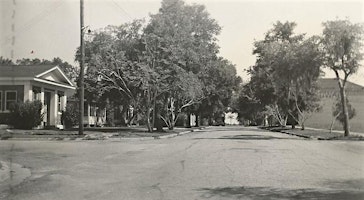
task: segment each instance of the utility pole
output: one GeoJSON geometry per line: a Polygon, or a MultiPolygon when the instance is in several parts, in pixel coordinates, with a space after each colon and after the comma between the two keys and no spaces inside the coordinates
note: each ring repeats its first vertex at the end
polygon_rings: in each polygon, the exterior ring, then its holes
{"type": "Polygon", "coordinates": [[[80,64],[80,68],[79,87],[79,109],[80,113],[79,120],[79,135],[83,135],[84,127],[83,128],[84,108],[84,62],[85,58],[84,39],[84,0],[80,0],[80,53],[81,57],[80,64]]]}

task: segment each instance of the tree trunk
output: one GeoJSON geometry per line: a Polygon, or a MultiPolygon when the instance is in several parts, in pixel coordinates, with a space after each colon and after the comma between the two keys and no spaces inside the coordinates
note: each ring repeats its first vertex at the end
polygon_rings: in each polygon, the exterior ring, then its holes
{"type": "Polygon", "coordinates": [[[209,126],[212,126],[213,125],[213,121],[211,116],[208,117],[208,122],[209,126]]]}
{"type": "Polygon", "coordinates": [[[286,127],[288,118],[288,116],[285,116],[283,123],[283,127],[286,127]]]}
{"type": "Polygon", "coordinates": [[[174,104],[174,100],[175,99],[171,98],[170,103],[171,112],[171,116],[169,130],[173,130],[174,129],[175,119],[176,117],[174,104]]]}
{"type": "Polygon", "coordinates": [[[301,130],[305,130],[305,125],[303,123],[301,126],[301,130]]]}
{"type": "Polygon", "coordinates": [[[158,132],[163,132],[163,123],[162,123],[160,118],[158,118],[160,117],[156,118],[156,128],[158,132]]]}
{"type": "Polygon", "coordinates": [[[153,113],[152,118],[152,125],[154,129],[156,126],[155,122],[157,121],[155,120],[157,116],[156,115],[156,96],[154,93],[153,102],[153,110],[152,115],[153,113]]]}
{"type": "Polygon", "coordinates": [[[340,88],[341,100],[342,105],[342,109],[344,116],[344,136],[349,136],[349,128],[350,130],[349,123],[349,119],[347,105],[346,99],[345,86],[344,88],[343,84],[339,84],[340,88]]]}
{"type": "Polygon", "coordinates": [[[150,110],[148,107],[147,109],[146,115],[147,119],[147,124],[148,132],[153,132],[153,126],[150,119],[150,110]]]}
{"type": "MultiPolygon", "coordinates": [[[[158,132],[163,132],[163,127],[164,121],[160,118],[160,114],[159,111],[160,110],[156,110],[155,121],[155,126],[158,132]]],[[[157,109],[157,105],[156,108],[157,109]]]]}

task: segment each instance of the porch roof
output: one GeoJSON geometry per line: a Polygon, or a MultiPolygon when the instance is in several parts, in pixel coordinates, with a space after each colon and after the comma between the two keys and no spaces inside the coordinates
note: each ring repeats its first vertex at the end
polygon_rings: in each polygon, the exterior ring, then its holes
{"type": "Polygon", "coordinates": [[[74,85],[59,67],[55,65],[13,65],[9,66],[0,66],[0,80],[9,80],[7,79],[16,80],[30,80],[35,81],[66,88],[71,89],[75,89],[74,85]],[[56,79],[53,78],[56,77],[56,79]]]}
{"type": "Polygon", "coordinates": [[[13,65],[9,66],[0,66],[1,74],[0,72],[0,77],[26,77],[33,78],[40,74],[53,68],[56,65],[13,65]]]}

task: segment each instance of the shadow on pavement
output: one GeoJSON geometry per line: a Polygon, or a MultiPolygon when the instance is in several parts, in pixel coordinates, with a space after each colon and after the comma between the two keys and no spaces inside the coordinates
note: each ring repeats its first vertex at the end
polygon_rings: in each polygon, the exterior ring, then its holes
{"type": "Polygon", "coordinates": [[[261,135],[234,135],[232,136],[226,136],[214,138],[194,138],[197,139],[222,139],[239,140],[264,140],[281,139],[289,139],[291,140],[296,138],[277,137],[261,135]]]}
{"type": "Polygon", "coordinates": [[[267,130],[263,129],[259,129],[255,127],[251,126],[252,127],[238,126],[213,126],[208,129],[205,129],[202,131],[206,132],[217,131],[221,132],[226,131],[236,131],[253,132],[270,132],[267,130]]]}
{"type": "Polygon", "coordinates": [[[207,199],[213,198],[214,199],[255,199],[259,200],[268,199],[305,199],[340,200],[359,200],[364,199],[364,191],[347,190],[315,189],[284,189],[265,187],[220,187],[216,188],[202,188],[198,190],[204,193],[200,197],[207,199]]]}

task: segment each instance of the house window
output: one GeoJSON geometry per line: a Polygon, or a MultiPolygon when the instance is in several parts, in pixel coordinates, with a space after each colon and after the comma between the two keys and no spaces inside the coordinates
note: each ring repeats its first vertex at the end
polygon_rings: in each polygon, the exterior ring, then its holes
{"type": "Polygon", "coordinates": [[[2,102],[3,94],[2,96],[3,92],[1,90],[0,93],[0,111],[4,110],[2,108],[2,104],[3,100],[2,102]]]}
{"type": "Polygon", "coordinates": [[[15,91],[6,91],[5,94],[5,110],[9,110],[11,104],[16,103],[17,99],[17,92],[15,91]]]}

